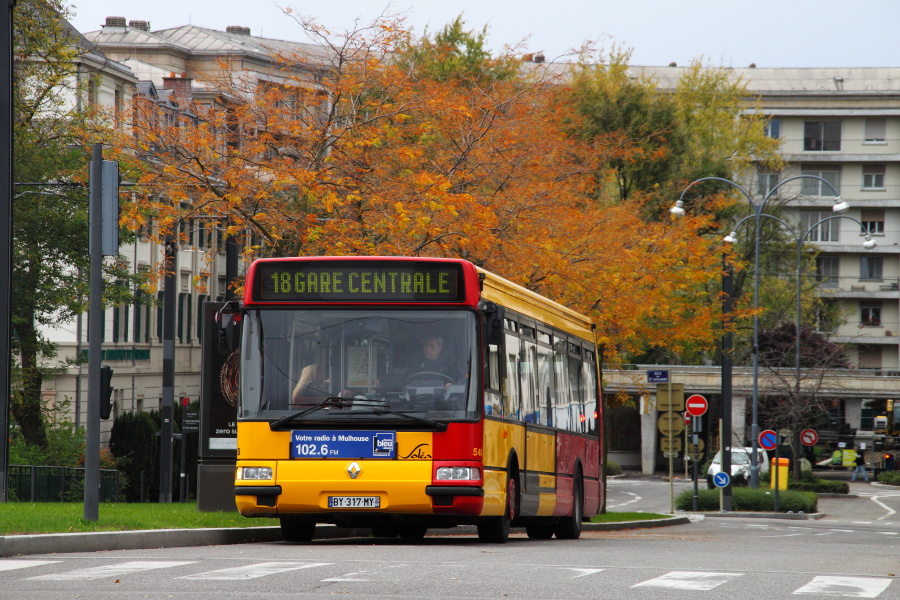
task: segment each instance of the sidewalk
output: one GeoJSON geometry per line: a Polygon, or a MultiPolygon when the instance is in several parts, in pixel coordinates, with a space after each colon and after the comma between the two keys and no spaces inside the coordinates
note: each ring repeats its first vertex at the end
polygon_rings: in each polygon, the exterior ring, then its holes
{"type": "MultiPolygon", "coordinates": [[[[220,545],[282,541],[280,527],[242,528],[148,530],[113,532],[42,534],[0,536],[0,556],[4,556],[117,550],[220,545]]],[[[583,523],[583,531],[608,531],[662,527],[672,525],[687,524],[691,521],[685,516],[675,516],[665,519],[608,523],[583,523]]],[[[317,526],[315,539],[360,538],[370,537],[370,528],[351,529],[321,524],[317,526]]],[[[429,529],[428,534],[432,536],[455,535],[477,536],[477,529],[473,526],[461,526],[447,529],[429,529]]],[[[524,528],[513,528],[511,533],[524,533],[524,528]]]]}

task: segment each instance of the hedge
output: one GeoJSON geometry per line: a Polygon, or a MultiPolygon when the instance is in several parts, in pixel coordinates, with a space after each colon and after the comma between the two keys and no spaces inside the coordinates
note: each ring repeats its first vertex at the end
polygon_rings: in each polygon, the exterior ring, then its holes
{"type": "MultiPolygon", "coordinates": [[[[732,491],[732,510],[738,512],[774,512],[775,491],[764,488],[754,488],[734,487],[732,491]]],[[[781,490],[779,494],[779,512],[808,513],[813,513],[817,511],[817,498],[816,493],[787,490],[781,490]]],[[[719,490],[700,489],[698,495],[698,511],[709,512],[716,512],[720,510],[719,490]]],[[[693,511],[693,489],[687,489],[678,494],[675,499],[675,507],[680,510],[693,511]]]]}

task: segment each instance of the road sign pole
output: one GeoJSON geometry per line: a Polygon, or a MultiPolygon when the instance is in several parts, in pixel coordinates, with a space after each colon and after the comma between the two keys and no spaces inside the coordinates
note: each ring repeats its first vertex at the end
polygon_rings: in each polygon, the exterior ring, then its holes
{"type": "MultiPolygon", "coordinates": [[[[674,459],[671,450],[668,454],[669,466],[670,502],[670,514],[674,514],[674,459]]],[[[668,419],[669,423],[672,423],[672,413],[673,405],[671,376],[668,379],[668,419]]]]}

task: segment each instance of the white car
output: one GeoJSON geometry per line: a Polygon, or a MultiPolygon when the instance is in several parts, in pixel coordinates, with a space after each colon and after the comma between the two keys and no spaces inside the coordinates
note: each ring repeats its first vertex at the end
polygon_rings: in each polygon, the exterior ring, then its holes
{"type": "MultiPolygon", "coordinates": [[[[748,447],[740,447],[731,449],[731,485],[745,485],[749,482],[750,476],[752,448],[748,447]]],[[[714,489],[713,477],[722,471],[722,463],[721,452],[717,452],[712,461],[708,469],[706,477],[708,485],[710,489],[714,489]]],[[[757,451],[759,471],[761,473],[769,472],[770,467],[767,452],[760,447],[757,451]]]]}

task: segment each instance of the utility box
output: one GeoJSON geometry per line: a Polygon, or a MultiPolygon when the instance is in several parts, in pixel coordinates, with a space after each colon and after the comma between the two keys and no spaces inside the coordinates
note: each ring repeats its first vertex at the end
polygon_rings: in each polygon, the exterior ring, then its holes
{"type": "Polygon", "coordinates": [[[770,488],[775,489],[777,476],[778,488],[780,490],[786,490],[788,487],[788,483],[790,459],[786,458],[771,458],[770,483],[770,488]]]}

